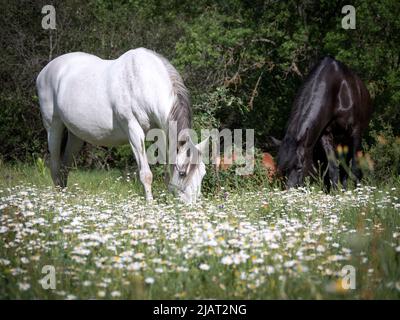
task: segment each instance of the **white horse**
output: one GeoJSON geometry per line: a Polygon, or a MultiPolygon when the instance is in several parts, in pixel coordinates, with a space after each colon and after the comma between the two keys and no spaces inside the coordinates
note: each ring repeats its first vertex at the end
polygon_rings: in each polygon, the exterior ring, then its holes
{"type": "MultiPolygon", "coordinates": [[[[152,201],[151,183],[153,178],[149,165],[145,149],[145,135],[151,128],[160,128],[167,134],[170,121],[176,121],[178,133],[191,126],[191,108],[187,90],[179,73],[165,58],[148,49],[138,48],[127,52],[115,60],[104,60],[92,55],[79,52],[66,54],[58,57],[46,65],[40,73],[36,82],[43,122],[48,134],[48,143],[50,154],[50,168],[53,181],[56,186],[65,187],[67,182],[68,169],[85,141],[95,145],[114,146],[129,142],[138,165],[140,180],[144,187],[146,199],[152,201]]],[[[185,144],[179,143],[175,166],[168,166],[170,179],[169,188],[187,203],[193,202],[200,196],[202,180],[205,174],[205,166],[201,158],[194,165],[189,157],[193,157],[185,145],[192,143],[200,155],[208,144],[204,141],[195,146],[188,135],[185,144]]]]}

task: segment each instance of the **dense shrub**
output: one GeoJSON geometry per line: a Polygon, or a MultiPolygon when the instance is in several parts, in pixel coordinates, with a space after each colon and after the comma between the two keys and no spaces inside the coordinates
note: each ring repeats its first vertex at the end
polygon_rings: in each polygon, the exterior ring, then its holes
{"type": "Polygon", "coordinates": [[[388,126],[378,132],[373,130],[371,134],[375,141],[367,150],[367,155],[369,154],[372,161],[370,170],[370,176],[376,181],[387,182],[394,178],[398,178],[400,174],[400,137],[393,134],[393,129],[388,126]]]}
{"type": "Polygon", "coordinates": [[[34,97],[27,101],[23,99],[20,95],[10,96],[0,95],[0,154],[4,161],[25,160],[31,161],[37,156],[45,153],[48,147],[43,142],[47,138],[42,127],[37,99],[34,97]]]}
{"type": "MultiPolygon", "coordinates": [[[[195,128],[254,128],[257,149],[268,151],[268,136],[282,137],[296,92],[312,66],[323,56],[329,54],[341,60],[355,70],[366,84],[373,98],[374,112],[372,127],[378,132],[390,124],[394,136],[400,136],[400,61],[398,51],[400,44],[400,3],[396,0],[372,1],[353,1],[357,16],[356,30],[341,29],[342,9],[346,1],[215,1],[204,0],[194,1],[128,1],[92,0],[84,2],[76,0],[64,1],[52,0],[57,12],[57,29],[52,31],[41,29],[41,8],[47,1],[25,0],[21,3],[10,1],[1,1],[0,76],[0,156],[6,161],[16,160],[31,161],[36,157],[44,158],[47,151],[46,134],[41,123],[34,84],[37,73],[54,57],[73,51],[86,51],[107,59],[115,58],[129,49],[143,46],[155,50],[169,58],[182,74],[192,96],[195,128]]],[[[129,146],[109,149],[85,147],[77,164],[87,167],[131,166],[134,162],[129,146]]],[[[367,135],[366,140],[369,144],[375,140],[367,135]]]]}
{"type": "Polygon", "coordinates": [[[243,168],[244,164],[239,162],[235,162],[230,166],[224,169],[220,167],[218,168],[213,164],[209,164],[207,167],[207,174],[204,178],[202,184],[202,189],[205,194],[215,194],[225,190],[227,192],[235,190],[249,190],[260,189],[264,187],[267,188],[278,186],[280,182],[276,179],[270,179],[268,170],[264,166],[262,162],[262,154],[259,149],[255,149],[254,160],[254,169],[252,173],[248,175],[236,175],[236,168],[243,168]]]}

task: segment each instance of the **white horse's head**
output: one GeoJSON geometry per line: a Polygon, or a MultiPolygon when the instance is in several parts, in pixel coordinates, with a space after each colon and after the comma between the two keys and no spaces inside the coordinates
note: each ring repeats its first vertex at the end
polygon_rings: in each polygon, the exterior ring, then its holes
{"type": "Polygon", "coordinates": [[[208,152],[208,138],[196,145],[194,145],[190,138],[186,142],[179,147],[176,159],[176,163],[173,167],[169,184],[169,190],[177,194],[182,201],[186,203],[194,203],[201,196],[201,186],[202,180],[206,172],[204,163],[202,159],[202,155],[208,152]]]}

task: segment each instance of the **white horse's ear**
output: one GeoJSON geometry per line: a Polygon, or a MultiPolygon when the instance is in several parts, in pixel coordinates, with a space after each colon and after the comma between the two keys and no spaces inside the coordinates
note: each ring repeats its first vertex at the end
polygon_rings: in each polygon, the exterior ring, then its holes
{"type": "Polygon", "coordinates": [[[185,134],[183,134],[181,133],[178,138],[178,146],[179,148],[183,146],[189,142],[191,141],[189,140],[191,140],[189,135],[185,134]]]}
{"type": "Polygon", "coordinates": [[[208,137],[201,142],[195,146],[196,148],[200,153],[200,154],[204,154],[209,151],[208,147],[208,143],[209,137],[208,137]]]}

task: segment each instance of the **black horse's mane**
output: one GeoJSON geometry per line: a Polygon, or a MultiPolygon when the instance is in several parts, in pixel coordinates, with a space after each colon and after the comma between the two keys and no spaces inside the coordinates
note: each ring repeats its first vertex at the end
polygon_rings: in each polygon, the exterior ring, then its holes
{"type": "Polygon", "coordinates": [[[294,159],[293,154],[297,147],[297,141],[296,136],[299,125],[305,121],[304,117],[308,116],[308,114],[303,112],[302,108],[304,104],[304,102],[308,97],[310,90],[321,70],[326,66],[333,62],[337,63],[342,70],[346,71],[346,67],[332,56],[326,56],[318,63],[313,66],[307,77],[299,89],[294,100],[284,139],[283,138],[280,150],[285,152],[279,152],[278,157],[278,166],[283,167],[288,167],[294,159]]]}
{"type": "Polygon", "coordinates": [[[288,125],[287,130],[291,127],[293,121],[297,119],[296,123],[297,122],[303,120],[298,118],[299,114],[301,110],[302,102],[303,102],[308,91],[307,89],[313,84],[315,80],[319,70],[326,66],[334,61],[342,68],[344,68],[344,65],[331,56],[326,56],[318,63],[313,66],[306,79],[300,87],[298,91],[294,100],[293,106],[288,125]]]}

